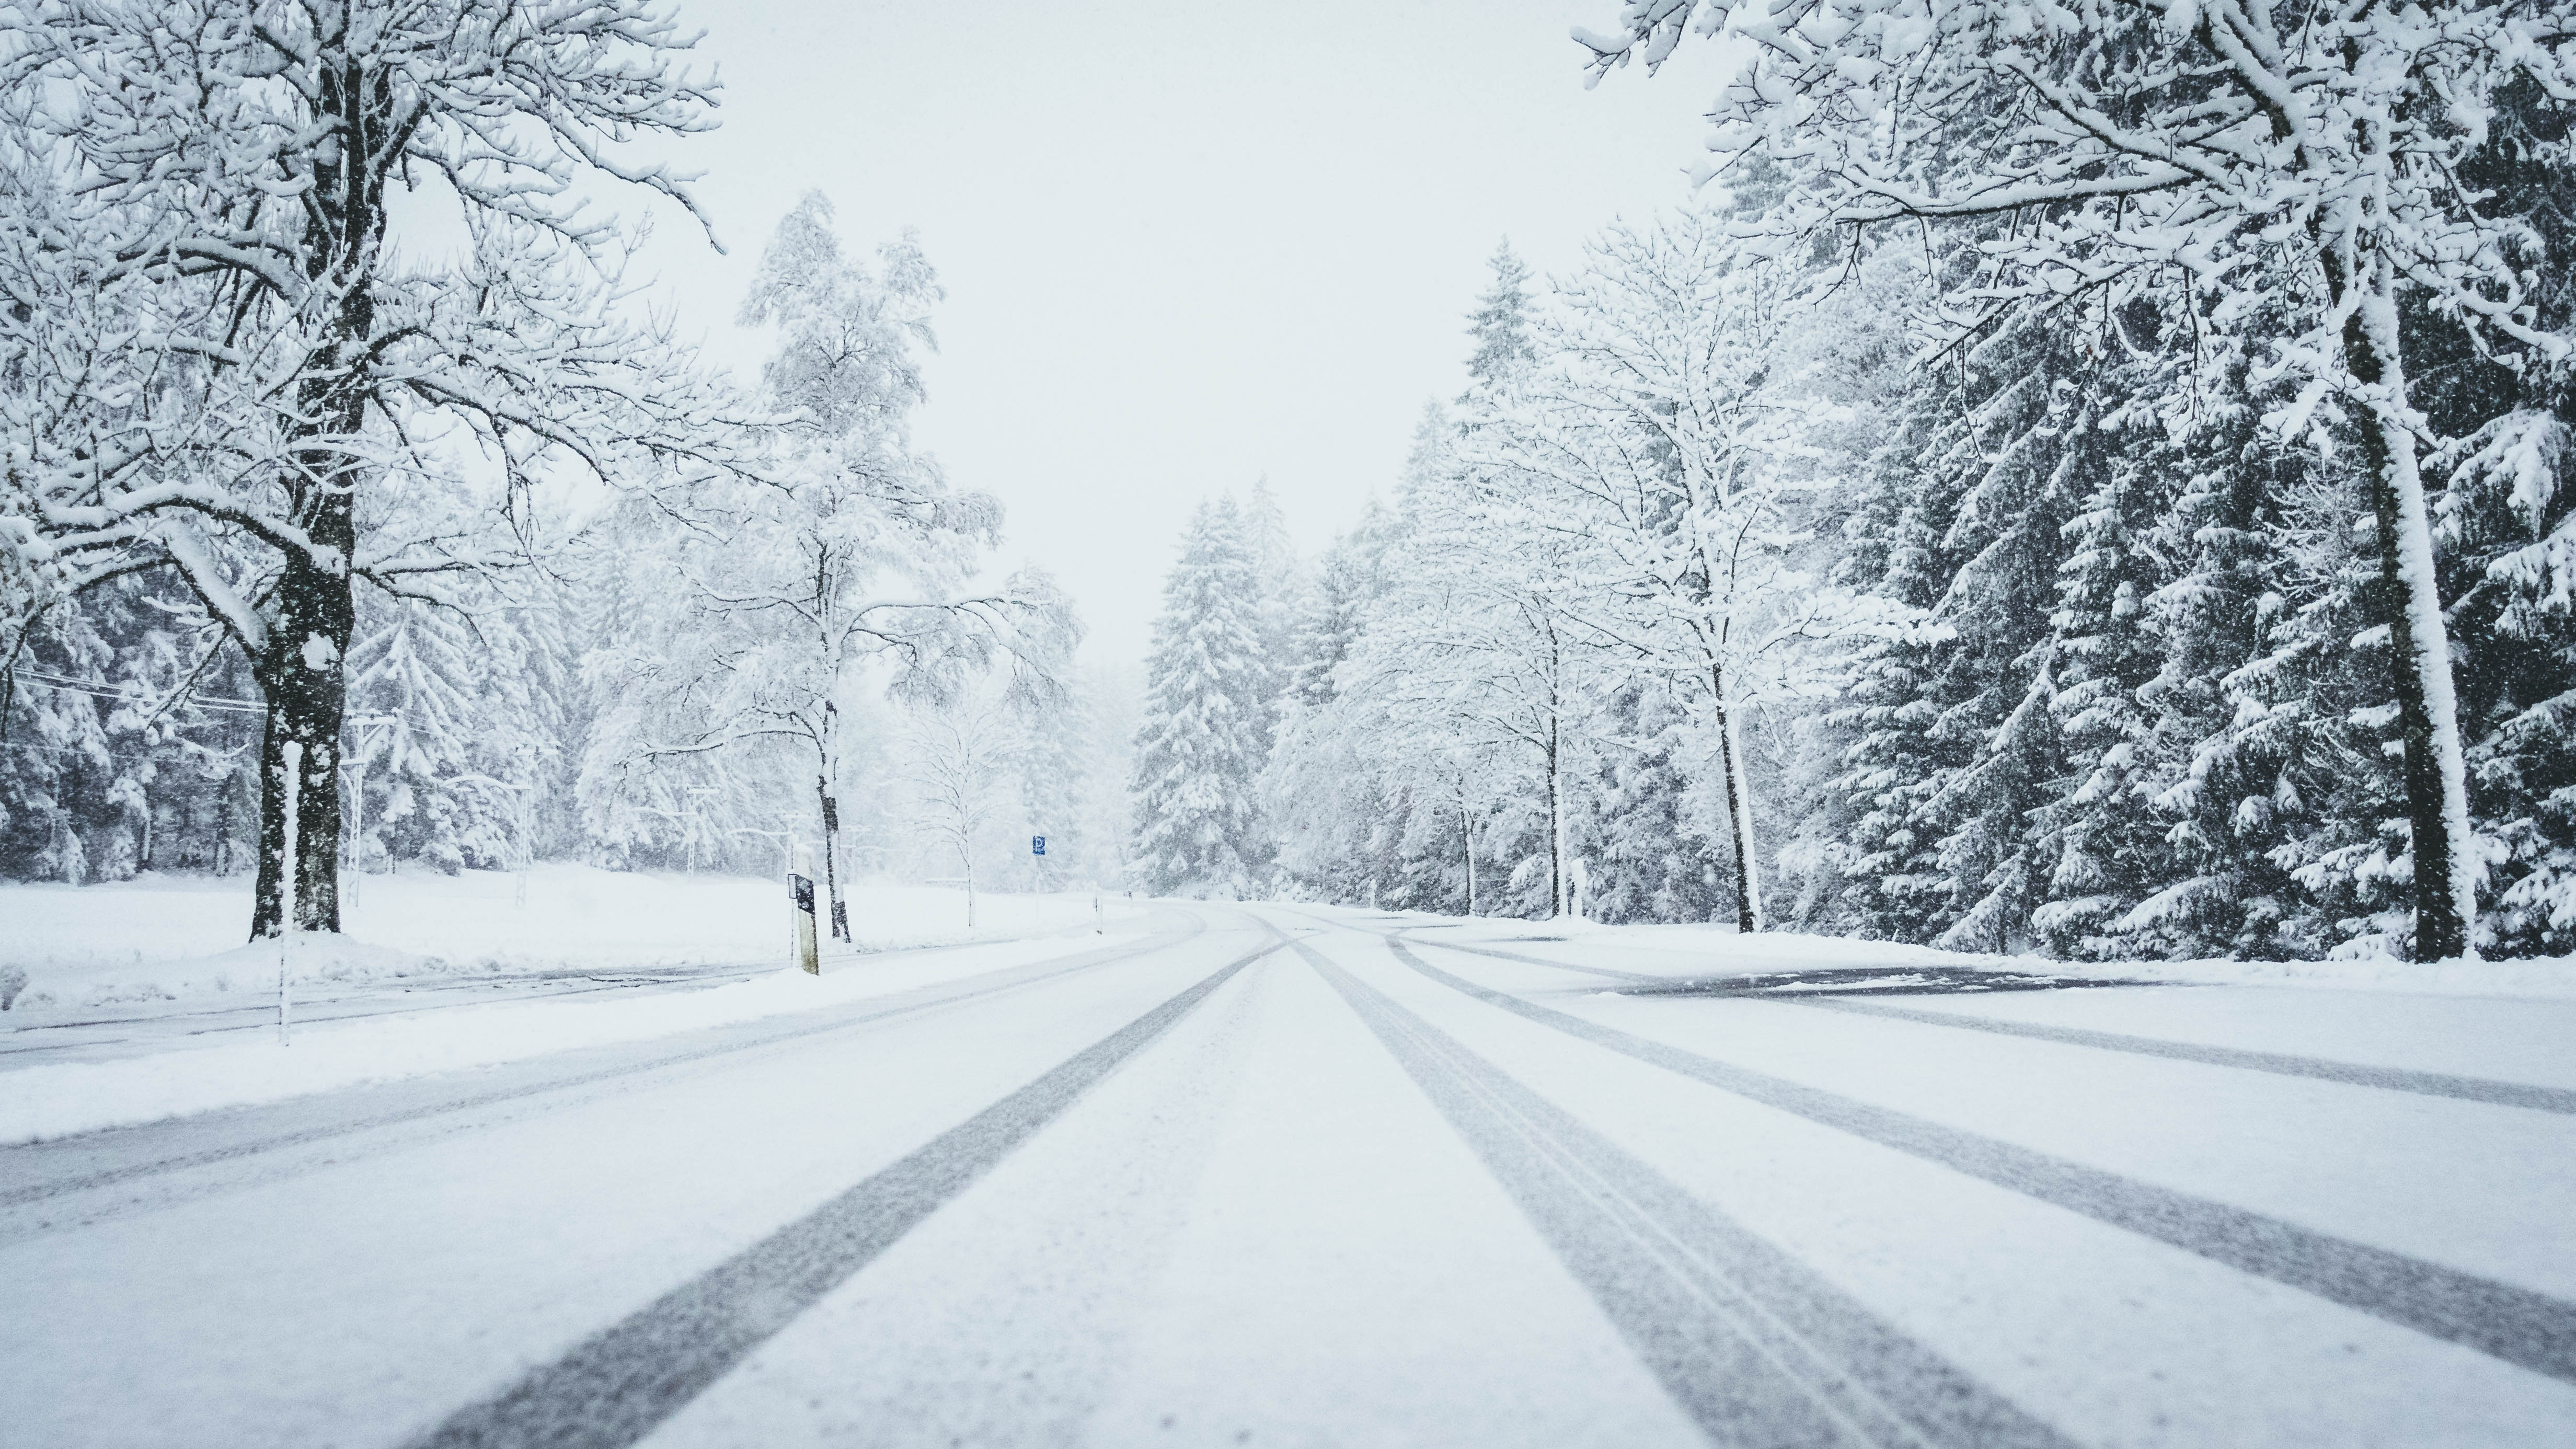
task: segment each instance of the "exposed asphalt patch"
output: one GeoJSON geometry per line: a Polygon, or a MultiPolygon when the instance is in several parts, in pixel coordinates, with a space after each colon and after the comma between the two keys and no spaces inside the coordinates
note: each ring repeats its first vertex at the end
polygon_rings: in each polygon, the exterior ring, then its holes
{"type": "Polygon", "coordinates": [[[1962,967],[1929,966],[1844,968],[1764,973],[1632,985],[1619,989],[1619,994],[1643,997],[1720,997],[1829,995],[1916,995],[2156,986],[2168,983],[2137,979],[2026,973],[1962,967]]]}
{"type": "Polygon", "coordinates": [[[1496,991],[1432,967],[1401,941],[1388,941],[1395,958],[1431,980],[1534,1022],[1830,1128],[1960,1171],[1994,1184],[2552,1378],[2576,1384],[2576,1303],[2062,1158],[2044,1152],[1721,1061],[1496,991]]]}

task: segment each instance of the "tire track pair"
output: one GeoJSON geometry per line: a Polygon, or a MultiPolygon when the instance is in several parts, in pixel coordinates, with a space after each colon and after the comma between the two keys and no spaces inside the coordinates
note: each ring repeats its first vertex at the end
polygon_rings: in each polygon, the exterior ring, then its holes
{"type": "MultiPolygon", "coordinates": [[[[187,1169],[213,1166],[437,1117],[472,1111],[542,1094],[563,1091],[856,1028],[1025,987],[1177,945],[1203,932],[1206,923],[1194,918],[1190,930],[1155,935],[1140,942],[1002,970],[859,1003],[826,1022],[777,1027],[759,1021],[737,1024],[742,1037],[710,1045],[695,1045],[605,1067],[579,1071],[281,1133],[262,1135],[99,1169],[70,1172],[0,1190],[0,1209],[23,1207],[64,1195],[128,1183],[187,1169]]],[[[89,1155],[123,1140],[120,1134],[156,1130],[196,1131],[204,1125],[200,1118],[184,1118],[173,1124],[142,1124],[136,1128],[110,1128],[57,1140],[0,1149],[0,1161],[16,1168],[70,1155],[89,1155]]]]}
{"type": "Polygon", "coordinates": [[[1392,932],[1377,932],[1399,961],[1430,980],[1543,1026],[1813,1122],[1955,1170],[1996,1185],[2557,1380],[2576,1384],[2576,1303],[2075,1162],[2043,1152],[1727,1063],[1530,1002],[1430,966],[1392,932]]]}
{"type": "Polygon", "coordinates": [[[484,1449],[541,1444],[567,1449],[621,1449],[643,1438],[786,1326],[968,1187],[1241,971],[1279,948],[1276,942],[1252,950],[839,1196],[526,1375],[501,1394],[460,1410],[410,1442],[411,1449],[484,1449]]]}
{"type": "Polygon", "coordinates": [[[1426,1021],[1335,965],[1301,939],[1287,942],[1342,996],[1488,1168],[1666,1389],[1716,1443],[1790,1446],[1997,1446],[2001,1449],[2066,1449],[2072,1441],[1883,1320],[1792,1258],[1528,1089],[1426,1021]]]}
{"type": "MultiPolygon", "coordinates": [[[[1976,1031],[2267,1073],[2576,1116],[2576,1090],[2475,1077],[2360,1064],[2282,1053],[2265,1052],[2117,1033],[1908,1008],[1883,1001],[1800,994],[1771,994],[1740,998],[1882,1017],[1954,1029],[1976,1031]]],[[[1423,940],[1418,944],[1639,984],[1671,986],[1672,978],[1557,962],[1529,955],[1443,941],[1423,940]]]]}

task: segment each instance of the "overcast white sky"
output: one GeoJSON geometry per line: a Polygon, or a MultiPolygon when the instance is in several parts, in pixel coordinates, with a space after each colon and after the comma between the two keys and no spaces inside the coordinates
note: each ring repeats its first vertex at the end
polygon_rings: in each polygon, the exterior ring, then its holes
{"type": "Polygon", "coordinates": [[[1423,401],[1463,387],[1464,315],[1485,283],[1484,261],[1504,234],[1542,271],[1564,268],[1601,223],[1680,202],[1717,78],[1690,46],[1659,78],[1625,70],[1586,92],[1570,25],[1610,28],[1616,0],[1318,0],[1266,5],[1153,1],[681,0],[725,86],[722,129],[682,149],[731,255],[709,253],[692,228],[666,217],[648,260],[675,299],[683,329],[748,374],[766,345],[730,318],[773,226],[808,188],[829,193],[854,250],[915,225],[948,291],[920,436],[958,484],[996,493],[1009,509],[1008,553],[1044,562],[1074,595],[1092,632],[1085,659],[1106,665],[1141,657],[1178,530],[1199,497],[1268,475],[1308,550],[1350,524],[1369,491],[1392,482],[1423,401]]]}

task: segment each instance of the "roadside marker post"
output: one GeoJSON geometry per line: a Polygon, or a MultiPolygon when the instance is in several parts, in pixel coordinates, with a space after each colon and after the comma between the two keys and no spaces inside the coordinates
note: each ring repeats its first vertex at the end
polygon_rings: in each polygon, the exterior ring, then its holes
{"type": "Polygon", "coordinates": [[[281,915],[276,1021],[280,1047],[290,1046],[290,991],[289,958],[295,938],[299,905],[300,791],[304,746],[300,740],[290,739],[283,745],[284,796],[279,884],[281,915]]]}
{"type": "Polygon", "coordinates": [[[799,842],[793,847],[791,868],[788,880],[794,921],[797,964],[807,974],[819,976],[819,946],[813,873],[814,867],[812,847],[799,842]]]}

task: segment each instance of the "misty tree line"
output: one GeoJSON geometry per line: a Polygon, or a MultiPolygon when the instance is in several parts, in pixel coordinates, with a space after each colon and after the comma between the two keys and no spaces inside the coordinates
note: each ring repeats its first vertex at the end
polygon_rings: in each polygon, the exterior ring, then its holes
{"type": "Polygon", "coordinates": [[[708,370],[638,302],[625,270],[639,236],[598,204],[621,190],[697,210],[683,178],[646,149],[711,127],[712,88],[687,66],[691,36],[641,0],[530,8],[486,0],[148,3],[0,8],[0,773],[0,875],[82,882],[169,867],[255,873],[253,932],[338,929],[341,865],[521,866],[535,858],[776,870],[790,837],[822,843],[827,890],[889,865],[957,873],[922,840],[968,841],[1055,819],[1057,873],[1076,871],[1090,715],[1067,665],[1080,628],[1045,576],[984,577],[1002,520],[993,499],[951,486],[909,437],[938,283],[909,237],[859,258],[842,251],[828,201],[808,196],[770,241],[739,319],[777,342],[756,388],[708,370]],[[962,794],[932,784],[960,748],[973,754],[977,784],[962,794]]]}
{"type": "Polygon", "coordinates": [[[1604,71],[1728,31],[1763,40],[1719,100],[1707,191],[1683,214],[1601,232],[1574,271],[1540,286],[1505,249],[1472,324],[1471,390],[1426,416],[1394,495],[1306,568],[1283,571],[1222,505],[1196,521],[1169,590],[1138,761],[1139,865],[1164,890],[1258,891],[1476,914],[1706,920],[2075,957],[2307,957],[2377,947],[2431,959],[2576,950],[2576,499],[2567,431],[2576,418],[2572,12],[2565,4],[2432,5],[2438,27],[2377,7],[1979,3],[1920,17],[1899,0],[1769,15],[1651,0],[1590,46],[1604,71]]]}

